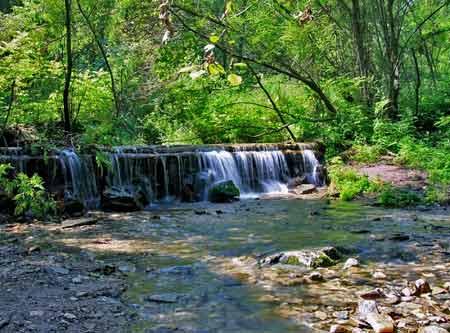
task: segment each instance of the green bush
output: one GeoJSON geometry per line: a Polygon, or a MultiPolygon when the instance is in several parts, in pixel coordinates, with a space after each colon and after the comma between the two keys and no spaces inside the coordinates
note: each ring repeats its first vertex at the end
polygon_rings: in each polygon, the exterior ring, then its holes
{"type": "Polygon", "coordinates": [[[351,152],[351,157],[354,161],[362,163],[374,163],[387,151],[378,145],[369,145],[357,144],[352,147],[351,152]]]}
{"type": "Polygon", "coordinates": [[[378,200],[379,204],[384,207],[391,208],[400,208],[418,205],[424,201],[421,196],[414,192],[409,190],[399,188],[395,188],[389,185],[385,185],[384,189],[379,195],[378,200]]]}
{"type": "Polygon", "coordinates": [[[334,187],[339,194],[340,200],[349,201],[365,193],[371,193],[378,192],[382,185],[376,182],[372,181],[366,176],[358,174],[355,170],[350,167],[345,165],[340,157],[332,159],[329,168],[329,175],[331,179],[332,187],[334,187]]]}
{"type": "Polygon", "coordinates": [[[30,177],[23,173],[19,173],[14,179],[8,179],[7,174],[13,168],[8,164],[0,164],[0,188],[2,188],[8,197],[13,199],[15,206],[14,212],[16,216],[22,216],[29,214],[37,218],[43,218],[56,213],[56,202],[49,196],[44,187],[42,178],[36,174],[30,177]]]}

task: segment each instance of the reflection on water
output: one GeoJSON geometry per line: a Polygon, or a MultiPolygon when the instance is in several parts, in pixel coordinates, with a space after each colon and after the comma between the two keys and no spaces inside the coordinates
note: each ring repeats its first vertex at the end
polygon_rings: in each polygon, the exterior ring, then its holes
{"type": "MultiPolygon", "coordinates": [[[[123,257],[128,262],[133,262],[137,268],[136,272],[128,274],[130,285],[125,297],[138,314],[134,331],[139,332],[312,332],[311,328],[277,317],[275,308],[280,304],[260,301],[268,292],[258,284],[250,284],[238,278],[229,276],[218,267],[224,262],[239,256],[257,256],[278,251],[330,245],[339,246],[357,253],[362,260],[389,262],[393,263],[415,261],[414,252],[404,250],[413,242],[425,242],[437,237],[427,225],[442,226],[448,223],[448,217],[416,212],[384,210],[353,203],[329,203],[321,201],[275,200],[253,200],[227,205],[198,204],[162,207],[158,210],[129,214],[125,218],[115,217],[121,222],[115,231],[130,238],[142,238],[152,246],[148,253],[123,257]]],[[[281,287],[278,292],[307,297],[302,287],[281,287]]],[[[440,228],[439,237],[449,237],[450,230],[440,228]]]]}

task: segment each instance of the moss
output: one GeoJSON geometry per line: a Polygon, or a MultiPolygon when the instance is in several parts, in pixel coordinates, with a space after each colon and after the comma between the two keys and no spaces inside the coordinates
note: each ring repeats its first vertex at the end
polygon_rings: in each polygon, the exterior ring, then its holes
{"type": "Polygon", "coordinates": [[[300,265],[300,262],[298,258],[294,256],[290,256],[290,258],[289,256],[286,262],[286,264],[291,265],[300,265]]]}
{"type": "Polygon", "coordinates": [[[313,261],[312,266],[313,268],[324,267],[328,267],[332,266],[336,264],[336,261],[332,259],[327,255],[324,253],[322,253],[313,261]]]}

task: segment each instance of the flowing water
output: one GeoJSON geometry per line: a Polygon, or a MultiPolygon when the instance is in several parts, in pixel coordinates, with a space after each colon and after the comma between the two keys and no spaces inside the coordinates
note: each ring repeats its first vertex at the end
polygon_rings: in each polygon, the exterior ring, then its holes
{"type": "MultiPolygon", "coordinates": [[[[349,248],[365,263],[384,263],[391,267],[416,261],[417,249],[429,247],[431,242],[448,239],[450,232],[448,212],[434,213],[430,212],[385,210],[354,203],[331,203],[320,201],[283,200],[247,200],[230,205],[218,205],[203,203],[178,205],[154,211],[129,214],[114,214],[105,225],[104,233],[117,242],[118,247],[112,250],[113,256],[106,254],[104,259],[135,266],[136,271],[128,274],[129,287],[123,299],[137,314],[132,332],[256,332],[315,332],[299,322],[281,318],[278,312],[284,306],[276,301],[264,300],[269,296],[284,296],[293,301],[300,299],[304,306],[319,304],[322,300],[311,294],[308,285],[268,287],[259,281],[252,283],[230,274],[234,259],[243,256],[257,257],[281,251],[331,245],[349,248]],[[407,236],[405,241],[397,241],[397,235],[407,236]]],[[[398,267],[398,275],[407,279],[407,274],[398,267]]]]}

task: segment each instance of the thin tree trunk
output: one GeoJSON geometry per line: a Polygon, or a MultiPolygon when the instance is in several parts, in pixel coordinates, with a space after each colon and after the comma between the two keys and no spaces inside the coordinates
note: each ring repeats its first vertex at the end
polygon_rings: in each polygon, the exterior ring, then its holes
{"type": "Polygon", "coordinates": [[[116,87],[115,80],[111,65],[109,63],[106,51],[98,36],[92,23],[89,18],[84,11],[81,5],[79,0],[76,0],[78,8],[80,12],[87,24],[91,32],[105,62],[106,67],[110,77],[111,83],[111,88],[113,96],[115,106],[116,110],[116,117],[120,114],[121,109],[120,106],[120,102],[116,87]]]}
{"type": "Polygon", "coordinates": [[[296,137],[290,128],[290,124],[287,123],[281,111],[275,102],[267,89],[266,89],[257,73],[254,70],[250,65],[249,68],[256,79],[258,84],[261,89],[265,94],[269,100],[271,104],[273,109],[277,114],[283,126],[288,132],[291,138],[294,142],[298,142],[296,137]]]}
{"type": "Polygon", "coordinates": [[[419,116],[420,108],[420,97],[421,79],[420,70],[416,53],[414,49],[411,50],[414,63],[415,71],[416,75],[415,94],[415,114],[417,118],[419,116]]]}
{"type": "Polygon", "coordinates": [[[14,79],[11,85],[10,92],[10,98],[6,115],[0,134],[1,132],[2,136],[7,127],[8,122],[13,108],[13,106],[15,99],[15,94],[16,80],[14,79]]]}
{"type": "Polygon", "coordinates": [[[65,16],[66,38],[66,66],[65,81],[63,95],[63,113],[64,129],[67,135],[71,133],[71,118],[70,91],[71,81],[73,66],[73,61],[71,33],[72,33],[71,24],[71,0],[65,0],[65,16]]]}

